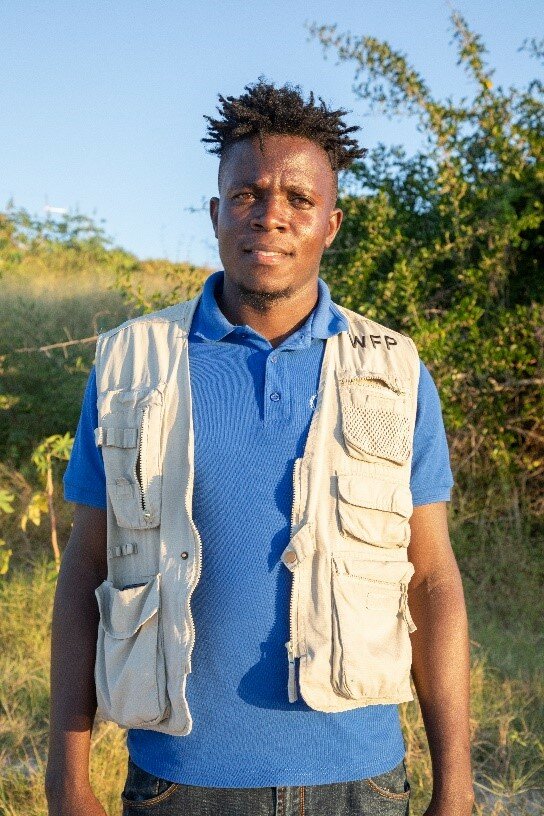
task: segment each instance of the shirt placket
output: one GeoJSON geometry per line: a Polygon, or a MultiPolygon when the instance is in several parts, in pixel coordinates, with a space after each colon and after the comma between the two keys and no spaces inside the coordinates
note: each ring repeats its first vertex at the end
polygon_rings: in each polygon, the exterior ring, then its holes
{"type": "Polygon", "coordinates": [[[288,421],[290,417],[290,396],[288,362],[288,354],[275,349],[270,352],[267,358],[265,368],[263,403],[264,426],[280,421],[288,421]]]}

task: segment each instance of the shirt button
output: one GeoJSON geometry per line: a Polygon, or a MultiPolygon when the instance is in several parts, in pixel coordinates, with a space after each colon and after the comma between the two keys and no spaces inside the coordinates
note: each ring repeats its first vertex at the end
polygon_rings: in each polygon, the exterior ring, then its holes
{"type": "Polygon", "coordinates": [[[277,359],[278,359],[276,355],[270,357],[271,362],[275,363],[276,361],[277,363],[277,359]]]}
{"type": "Polygon", "coordinates": [[[277,392],[272,392],[274,393],[270,394],[270,399],[273,401],[278,401],[281,399],[281,395],[277,392]]]}
{"type": "Polygon", "coordinates": [[[241,338],[246,339],[248,337],[248,333],[246,332],[242,332],[240,335],[241,338]]]}
{"type": "Polygon", "coordinates": [[[188,553],[187,551],[183,551],[181,554],[181,558],[185,560],[186,559],[188,558],[188,553]]]}

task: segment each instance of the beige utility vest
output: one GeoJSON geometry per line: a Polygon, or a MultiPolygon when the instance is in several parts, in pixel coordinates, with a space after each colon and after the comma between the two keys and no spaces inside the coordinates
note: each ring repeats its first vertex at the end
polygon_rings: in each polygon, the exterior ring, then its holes
{"type": "MultiPolygon", "coordinates": [[[[295,461],[291,537],[280,559],[292,575],[286,667],[288,700],[297,700],[297,690],[311,709],[335,713],[372,704],[397,703],[413,699],[410,686],[411,647],[409,633],[415,629],[408,610],[407,588],[414,566],[406,559],[412,503],[409,482],[419,374],[419,358],[412,340],[343,308],[350,329],[326,340],[316,403],[303,456],[295,461]]],[[[123,726],[150,729],[176,735],[188,735],[193,725],[184,690],[196,634],[189,601],[201,574],[202,542],[191,515],[194,474],[194,436],[187,337],[199,295],[193,300],[135,319],[99,337],[96,356],[99,425],[95,438],[103,453],[107,486],[108,546],[108,578],[96,590],[100,614],[95,671],[98,714],[123,726]]]]}

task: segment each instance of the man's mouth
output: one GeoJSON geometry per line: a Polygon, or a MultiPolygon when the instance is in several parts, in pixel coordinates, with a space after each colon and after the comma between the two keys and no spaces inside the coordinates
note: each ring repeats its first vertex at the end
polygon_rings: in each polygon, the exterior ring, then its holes
{"type": "Polygon", "coordinates": [[[252,256],[256,260],[260,262],[276,262],[291,256],[293,254],[285,249],[278,247],[269,247],[257,245],[258,246],[244,247],[244,253],[252,256]]]}

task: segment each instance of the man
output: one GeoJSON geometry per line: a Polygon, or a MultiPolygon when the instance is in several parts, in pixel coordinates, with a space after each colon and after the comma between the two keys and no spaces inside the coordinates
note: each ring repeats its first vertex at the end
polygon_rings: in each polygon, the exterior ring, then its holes
{"type": "Polygon", "coordinates": [[[410,699],[409,664],[425,720],[435,781],[427,816],[468,816],[472,807],[468,717],[468,639],[462,584],[448,538],[445,506],[452,483],[438,397],[430,377],[408,338],[333,304],[318,271],[322,254],[332,243],[343,218],[336,204],[338,171],[363,154],[340,117],[346,113],[304,101],[298,89],[257,82],[237,99],[220,97],[219,119],[209,118],[208,140],[219,157],[219,198],[211,199],[210,212],[224,270],[209,277],[199,298],[127,324],[100,337],[65,484],[66,498],[76,502],[74,527],[60,571],[53,621],[51,736],[46,784],[51,814],[104,814],[87,780],[90,736],[95,710],[127,727],[130,761],[123,795],[124,813],[213,814],[406,814],[409,796],[397,703],[410,699]]]}

